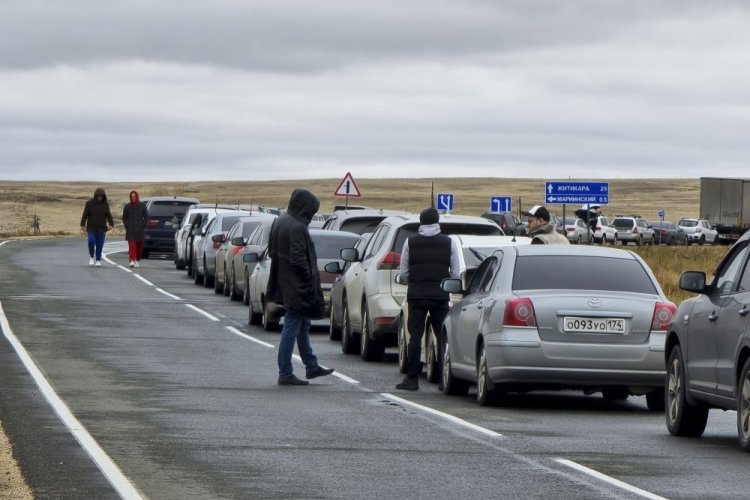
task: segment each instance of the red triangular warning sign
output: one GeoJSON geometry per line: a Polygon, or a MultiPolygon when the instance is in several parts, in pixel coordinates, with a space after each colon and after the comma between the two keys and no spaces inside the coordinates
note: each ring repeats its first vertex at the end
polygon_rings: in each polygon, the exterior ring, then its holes
{"type": "Polygon", "coordinates": [[[361,194],[358,187],[349,171],[345,176],[334,193],[334,196],[361,197],[361,194]]]}

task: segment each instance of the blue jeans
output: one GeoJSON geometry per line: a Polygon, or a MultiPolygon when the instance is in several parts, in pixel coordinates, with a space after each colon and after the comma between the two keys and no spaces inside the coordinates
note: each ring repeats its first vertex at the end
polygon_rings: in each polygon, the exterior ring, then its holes
{"type": "Polygon", "coordinates": [[[88,246],[89,254],[91,257],[95,256],[97,261],[101,261],[103,247],[105,238],[105,232],[100,232],[88,231],[88,246]]]}
{"type": "Polygon", "coordinates": [[[310,342],[309,331],[311,322],[310,319],[288,310],[285,312],[279,347],[278,356],[279,376],[286,377],[293,375],[292,357],[295,341],[296,341],[299,353],[305,366],[308,371],[314,370],[319,366],[317,358],[313,353],[312,347],[310,342]]]}

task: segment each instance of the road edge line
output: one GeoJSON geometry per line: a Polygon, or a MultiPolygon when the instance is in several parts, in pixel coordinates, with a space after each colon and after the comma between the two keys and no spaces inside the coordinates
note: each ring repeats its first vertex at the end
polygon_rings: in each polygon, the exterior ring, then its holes
{"type": "Polygon", "coordinates": [[[554,458],[556,462],[600,480],[614,486],[651,500],[667,500],[666,498],[636,487],[587,467],[570,460],[561,458],[554,458]]]}

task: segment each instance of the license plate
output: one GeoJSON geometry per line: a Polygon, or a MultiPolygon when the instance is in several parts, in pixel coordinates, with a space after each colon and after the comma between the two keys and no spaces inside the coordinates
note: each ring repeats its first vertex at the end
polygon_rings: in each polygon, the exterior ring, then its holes
{"type": "Polygon", "coordinates": [[[172,227],[172,222],[170,221],[165,221],[164,224],[165,227],[172,227]]]}
{"type": "Polygon", "coordinates": [[[564,317],[563,322],[563,331],[570,333],[616,333],[620,334],[625,332],[625,320],[621,318],[596,318],[574,317],[564,317]]]}

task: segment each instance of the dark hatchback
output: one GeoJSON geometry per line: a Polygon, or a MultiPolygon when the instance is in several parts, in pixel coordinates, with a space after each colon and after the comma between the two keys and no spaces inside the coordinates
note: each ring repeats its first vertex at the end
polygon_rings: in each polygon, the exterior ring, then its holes
{"type": "Polygon", "coordinates": [[[148,258],[151,253],[175,253],[175,233],[179,227],[181,221],[190,206],[199,203],[199,199],[186,197],[152,197],[144,200],[149,216],[145,231],[145,237],[143,249],[143,258],[148,258]]]}
{"type": "Polygon", "coordinates": [[[521,220],[511,213],[507,212],[486,212],[481,215],[481,217],[491,220],[498,224],[506,235],[510,235],[523,236],[527,234],[527,228],[523,224],[521,220]]]}

